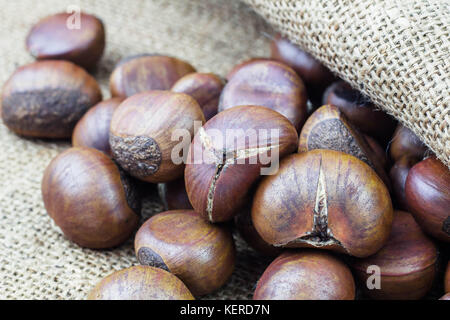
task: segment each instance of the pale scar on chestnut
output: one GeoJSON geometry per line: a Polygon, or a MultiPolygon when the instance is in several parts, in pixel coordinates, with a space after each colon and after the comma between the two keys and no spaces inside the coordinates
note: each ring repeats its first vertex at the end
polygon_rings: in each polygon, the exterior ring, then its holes
{"type": "Polygon", "coordinates": [[[216,171],[213,179],[208,189],[207,203],[206,212],[207,212],[209,221],[214,222],[213,215],[214,196],[217,182],[221,174],[225,172],[230,165],[235,163],[239,160],[242,160],[262,154],[280,146],[278,145],[274,145],[257,148],[253,148],[239,149],[230,151],[224,150],[218,150],[214,148],[211,138],[202,127],[199,130],[199,138],[203,148],[214,160],[216,167],[216,171]]]}
{"type": "Polygon", "coordinates": [[[123,137],[117,136],[111,133],[110,136],[110,144],[114,159],[120,164],[120,166],[133,176],[138,177],[146,177],[155,174],[159,169],[162,158],[161,152],[159,146],[156,141],[152,138],[144,136],[135,136],[123,137]]]}

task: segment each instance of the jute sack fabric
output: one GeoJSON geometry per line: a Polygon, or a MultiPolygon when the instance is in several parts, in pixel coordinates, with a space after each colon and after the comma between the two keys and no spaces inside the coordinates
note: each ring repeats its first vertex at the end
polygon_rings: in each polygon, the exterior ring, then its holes
{"type": "Polygon", "coordinates": [[[440,0],[315,0],[244,0],[269,21],[275,29],[312,54],[338,75],[366,94],[381,108],[396,118],[412,130],[434,151],[438,158],[450,167],[450,1],[440,0]]]}
{"type": "MultiPolygon", "coordinates": [[[[107,31],[107,47],[99,67],[94,76],[100,81],[105,99],[109,97],[108,78],[116,62],[124,56],[146,52],[153,52],[171,55],[187,60],[202,72],[214,72],[224,75],[238,62],[254,56],[268,56],[267,38],[262,35],[272,32],[267,23],[240,1],[213,1],[209,0],[185,1],[122,1],[100,0],[93,1],[59,0],[1,1],[0,20],[0,82],[1,86],[18,66],[33,61],[26,51],[24,41],[31,26],[44,16],[65,10],[70,5],[77,5],[84,11],[95,14],[103,20],[107,31]]],[[[42,202],[40,187],[43,171],[52,158],[70,145],[66,142],[31,140],[24,139],[10,133],[0,120],[0,299],[83,299],[88,291],[103,277],[117,270],[137,264],[133,249],[133,239],[116,249],[99,251],[83,249],[67,240],[47,215],[42,202]]],[[[242,299],[250,298],[257,280],[270,260],[263,259],[250,249],[236,236],[238,253],[236,270],[229,283],[217,292],[204,298],[223,299],[227,298],[242,299]]],[[[151,214],[163,210],[156,193],[151,190],[146,200],[143,220],[151,214]]]]}

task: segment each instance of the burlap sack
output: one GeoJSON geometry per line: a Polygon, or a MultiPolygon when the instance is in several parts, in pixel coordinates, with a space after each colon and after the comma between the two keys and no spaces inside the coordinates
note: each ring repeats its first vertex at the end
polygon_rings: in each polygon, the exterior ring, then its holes
{"type": "MultiPolygon", "coordinates": [[[[333,1],[290,1],[246,0],[293,40],[310,51],[340,76],[356,85],[389,112],[405,123],[424,139],[441,159],[449,163],[448,119],[449,115],[448,43],[449,9],[435,0],[429,0],[399,5],[388,16],[389,1],[380,6],[381,0],[333,1]],[[408,17],[411,28],[404,27],[406,12],[408,17]]],[[[123,1],[115,0],[78,1],[74,0],[2,1],[0,13],[0,85],[6,80],[16,67],[32,61],[25,50],[24,41],[29,28],[43,16],[64,10],[70,5],[77,5],[84,11],[95,14],[104,20],[107,30],[107,48],[95,76],[100,82],[105,98],[109,97],[107,80],[114,65],[123,56],[145,52],[158,52],[180,57],[190,62],[200,71],[211,71],[224,75],[238,62],[250,57],[268,55],[268,36],[274,32],[251,8],[236,0],[123,1]]],[[[101,278],[112,272],[137,263],[134,256],[132,239],[116,249],[100,251],[83,249],[69,242],[46,214],[41,197],[40,186],[43,170],[54,156],[70,145],[66,142],[19,139],[0,122],[0,299],[83,299],[90,288],[101,278]]],[[[235,235],[238,252],[236,269],[229,283],[217,292],[204,298],[221,298],[250,299],[257,280],[269,262],[247,247],[241,239],[235,235]]],[[[154,191],[144,202],[144,218],[163,209],[154,191]]]]}
{"type": "Polygon", "coordinates": [[[439,0],[340,0],[330,1],[292,0],[243,0],[251,5],[278,30],[292,41],[311,53],[338,75],[366,94],[381,108],[396,118],[416,133],[450,169],[450,2],[439,0]]]}

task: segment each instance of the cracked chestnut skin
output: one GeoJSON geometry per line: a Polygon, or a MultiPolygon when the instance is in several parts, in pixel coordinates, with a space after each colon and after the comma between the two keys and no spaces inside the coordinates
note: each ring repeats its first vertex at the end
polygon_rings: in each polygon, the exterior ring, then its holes
{"type": "Polygon", "coordinates": [[[316,105],[320,105],[320,104],[324,90],[335,80],[335,77],[330,70],[308,53],[304,51],[299,47],[285,38],[278,34],[275,37],[271,43],[271,55],[272,59],[282,62],[291,67],[300,77],[303,81],[307,89],[310,100],[316,105]]]}
{"type": "Polygon", "coordinates": [[[67,60],[72,62],[87,69],[93,68],[100,59],[103,53],[105,46],[105,30],[102,21],[93,15],[81,12],[80,15],[80,28],[68,29],[67,22],[71,20],[72,13],[60,13],[46,17],[38,22],[31,30],[26,39],[26,46],[28,51],[38,60],[50,59],[67,60]]]}
{"type": "Polygon", "coordinates": [[[42,194],[45,207],[49,215],[60,228],[68,239],[83,247],[99,249],[117,246],[129,238],[138,226],[140,210],[140,201],[139,196],[131,182],[120,170],[118,166],[105,154],[97,150],[89,148],[70,148],[53,159],[45,170],[42,182],[42,194]]]}
{"type": "Polygon", "coordinates": [[[382,249],[372,256],[362,259],[355,259],[352,264],[356,276],[361,280],[362,286],[369,297],[376,299],[406,299],[410,300],[419,299],[425,296],[432,286],[436,271],[436,264],[438,256],[436,245],[424,234],[410,213],[402,211],[395,211],[392,229],[389,239],[382,249]],[[380,289],[375,289],[369,290],[365,284],[369,276],[373,274],[367,272],[369,266],[374,265],[380,267],[380,289]]]}
{"type": "Polygon", "coordinates": [[[90,147],[101,151],[111,156],[111,151],[109,143],[109,130],[112,117],[114,111],[120,104],[124,100],[121,98],[112,98],[101,102],[100,102],[89,110],[78,122],[72,134],[72,145],[75,147],[90,147]]]}
{"type": "Polygon", "coordinates": [[[408,128],[403,125],[399,123],[392,137],[391,143],[389,149],[391,157],[396,161],[403,157],[408,157],[416,160],[417,162],[423,159],[428,150],[427,146],[408,128]]]}
{"type": "Polygon", "coordinates": [[[48,60],[24,65],[16,70],[3,86],[1,111],[3,120],[6,126],[15,133],[24,136],[42,138],[69,138],[77,122],[87,110],[103,98],[97,81],[83,69],[68,61],[48,60]]]}
{"type": "Polygon", "coordinates": [[[88,300],[194,300],[193,296],[183,282],[174,275],[161,269],[148,266],[134,266],[115,272],[102,279],[89,293],[87,297],[88,300]]]}
{"type": "Polygon", "coordinates": [[[198,122],[199,127],[205,122],[203,114],[197,102],[191,97],[186,94],[155,90],[137,94],[124,100],[114,112],[110,127],[110,144],[113,156],[123,169],[135,177],[144,181],[155,183],[167,182],[183,177],[184,163],[175,163],[172,159],[172,152],[175,146],[180,154],[190,146],[190,140],[194,135],[194,122],[198,122]],[[189,133],[189,138],[172,139],[172,134],[183,131],[189,133]]]}
{"type": "Polygon", "coordinates": [[[172,86],[171,90],[175,92],[184,93],[190,95],[198,102],[204,114],[206,121],[207,121],[218,113],[218,106],[220,95],[224,86],[224,81],[218,76],[212,73],[190,73],[180,79],[172,86]]]}
{"type": "Polygon", "coordinates": [[[358,257],[366,257],[378,251],[387,241],[391,228],[393,216],[393,209],[388,190],[376,173],[366,164],[353,156],[337,151],[319,149],[288,156],[281,161],[279,170],[275,175],[264,177],[257,188],[252,207],[252,218],[254,226],[265,241],[276,246],[297,248],[302,247],[312,247],[332,250],[358,257]]]}
{"type": "Polygon", "coordinates": [[[352,87],[344,81],[337,81],[327,88],[323,97],[323,104],[330,104],[338,107],[355,127],[363,132],[363,133],[375,138],[384,148],[389,141],[397,125],[396,121],[389,115],[383,111],[376,109],[375,105],[365,96],[360,92],[352,87]]]}
{"type": "Polygon", "coordinates": [[[295,128],[287,119],[277,112],[263,106],[238,106],[221,112],[206,123],[195,136],[189,150],[188,161],[185,171],[186,190],[190,201],[194,209],[205,219],[211,222],[224,222],[232,219],[244,202],[250,189],[260,176],[262,167],[269,167],[269,160],[278,153],[280,158],[295,151],[298,140],[295,128]],[[237,136],[234,138],[226,138],[228,129],[236,130],[237,136]],[[271,129],[279,130],[279,138],[277,142],[271,134],[271,129]],[[260,137],[255,139],[246,138],[246,133],[254,132],[260,137]],[[224,139],[215,139],[217,131],[224,139]],[[267,136],[263,137],[261,132],[266,132],[267,136]]]}
{"type": "Polygon", "coordinates": [[[223,111],[236,106],[245,105],[258,105],[267,107],[278,112],[288,118],[298,131],[305,121],[306,115],[306,110],[307,94],[303,82],[293,69],[282,63],[273,60],[257,59],[253,59],[246,63],[239,64],[236,68],[230,72],[230,76],[221,94],[219,102],[219,112],[223,111]]]}
{"type": "Polygon", "coordinates": [[[330,105],[324,105],[318,109],[308,118],[303,127],[300,134],[298,152],[304,152],[316,149],[327,149],[344,152],[354,156],[363,161],[373,168],[383,181],[390,190],[390,181],[384,167],[383,161],[380,157],[379,152],[370,145],[363,134],[362,134],[348,121],[346,117],[336,106],[330,105]]]}
{"type": "Polygon", "coordinates": [[[410,169],[405,185],[406,202],[410,211],[414,216],[418,223],[424,231],[433,237],[445,242],[450,242],[450,170],[441,162],[434,157],[430,157],[417,163],[410,169]]]}
{"type": "Polygon", "coordinates": [[[156,266],[171,272],[184,282],[194,295],[198,296],[210,293],[221,287],[229,278],[234,270],[235,260],[235,247],[231,232],[224,227],[210,224],[202,219],[198,214],[191,210],[173,210],[154,215],[143,224],[136,235],[135,242],[135,251],[140,264],[156,266]]]}
{"type": "Polygon", "coordinates": [[[272,262],[264,272],[258,282],[253,298],[255,300],[355,300],[355,284],[351,271],[345,264],[329,253],[316,250],[310,250],[306,249],[299,251],[288,251],[282,254],[272,262]]]}
{"type": "Polygon", "coordinates": [[[174,83],[182,77],[190,73],[195,72],[195,68],[185,61],[172,57],[149,54],[141,54],[122,59],[113,71],[110,77],[110,92],[113,97],[121,97],[126,98],[141,92],[153,90],[170,90],[174,83]]]}

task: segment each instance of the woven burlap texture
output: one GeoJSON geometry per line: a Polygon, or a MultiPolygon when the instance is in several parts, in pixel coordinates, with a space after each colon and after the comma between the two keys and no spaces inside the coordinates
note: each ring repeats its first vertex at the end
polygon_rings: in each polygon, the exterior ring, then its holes
{"type": "MultiPolygon", "coordinates": [[[[82,10],[97,15],[106,24],[107,40],[106,50],[98,69],[94,74],[101,84],[105,99],[109,97],[108,86],[108,77],[115,63],[124,56],[145,52],[156,52],[179,57],[191,62],[199,71],[214,72],[224,75],[238,62],[251,57],[268,55],[267,39],[261,34],[270,33],[270,29],[258,15],[239,1],[165,1],[113,1],[107,0],[85,1],[67,1],[55,0],[25,1],[1,1],[0,22],[0,84],[4,83],[17,66],[33,61],[26,51],[24,43],[29,28],[41,18],[50,14],[65,10],[70,5],[78,5],[82,10]]],[[[116,270],[137,264],[133,250],[133,239],[116,249],[101,251],[83,249],[68,241],[47,215],[42,202],[40,187],[43,171],[52,158],[70,145],[66,142],[60,142],[23,139],[13,134],[1,122],[0,132],[0,299],[83,299],[98,280],[116,270]]],[[[269,262],[263,259],[245,246],[236,236],[238,251],[236,270],[229,283],[217,292],[205,298],[219,298],[250,299],[257,279],[269,262]]],[[[151,192],[145,203],[145,217],[162,210],[156,192],[151,192]]]]}
{"type": "Polygon", "coordinates": [[[441,0],[336,0],[330,1],[292,0],[244,0],[271,23],[277,30],[320,60],[334,72],[370,97],[378,106],[392,115],[416,133],[450,169],[450,2],[441,0]]]}

